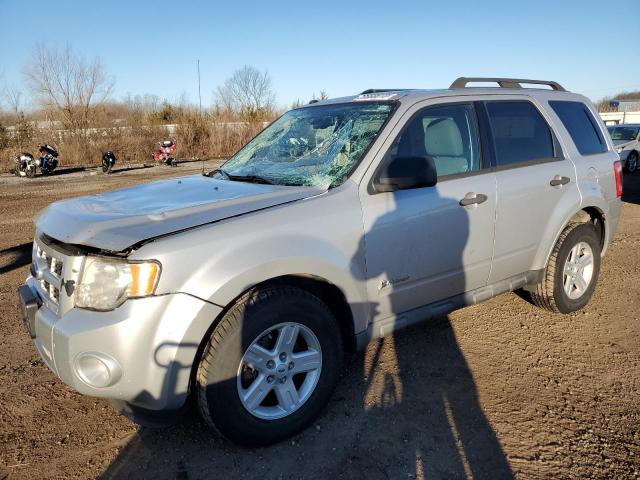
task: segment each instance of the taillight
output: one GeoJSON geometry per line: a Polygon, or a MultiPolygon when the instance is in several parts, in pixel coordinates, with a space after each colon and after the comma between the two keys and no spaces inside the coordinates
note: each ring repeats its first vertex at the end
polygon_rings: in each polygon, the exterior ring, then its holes
{"type": "Polygon", "coordinates": [[[614,172],[616,187],[616,193],[617,197],[621,197],[623,193],[623,189],[622,166],[622,161],[614,161],[614,172]]]}

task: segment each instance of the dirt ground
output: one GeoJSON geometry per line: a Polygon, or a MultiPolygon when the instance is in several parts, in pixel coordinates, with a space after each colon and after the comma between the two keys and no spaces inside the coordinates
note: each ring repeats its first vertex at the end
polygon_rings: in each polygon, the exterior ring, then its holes
{"type": "Polygon", "coordinates": [[[181,424],[160,431],[140,428],[114,413],[106,401],[77,395],[57,379],[40,360],[19,318],[16,288],[27,276],[34,214],[50,202],[159,178],[198,172],[201,164],[184,164],[176,168],[125,168],[107,177],[94,171],[78,171],[32,180],[0,175],[0,480],[24,478],[360,478],[365,479],[440,478],[640,478],[640,174],[626,177],[622,220],[616,239],[603,261],[599,286],[586,310],[567,316],[549,314],[533,307],[514,294],[507,294],[369,345],[368,351],[353,356],[329,405],[315,425],[293,439],[269,448],[250,450],[238,447],[211,433],[192,415],[181,424]]]}

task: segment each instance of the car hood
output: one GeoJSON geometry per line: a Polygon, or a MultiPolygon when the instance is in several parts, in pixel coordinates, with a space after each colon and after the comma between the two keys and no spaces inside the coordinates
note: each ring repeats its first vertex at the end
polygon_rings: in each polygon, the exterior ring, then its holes
{"type": "Polygon", "coordinates": [[[327,190],[314,187],[300,187],[269,185],[214,179],[200,175],[158,181],[95,195],[51,203],[36,219],[37,230],[59,241],[117,252],[145,240],[232,217],[321,194],[327,190]]]}

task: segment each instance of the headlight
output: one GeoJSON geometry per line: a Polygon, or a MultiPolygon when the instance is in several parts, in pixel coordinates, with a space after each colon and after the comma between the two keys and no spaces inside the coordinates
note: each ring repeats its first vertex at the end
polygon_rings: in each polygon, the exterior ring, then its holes
{"type": "Polygon", "coordinates": [[[160,274],[160,264],[155,261],[129,262],[122,260],[97,257],[89,257],[86,261],[79,284],[75,290],[75,307],[104,311],[113,310],[129,298],[138,298],[148,296],[154,293],[160,274]]]}

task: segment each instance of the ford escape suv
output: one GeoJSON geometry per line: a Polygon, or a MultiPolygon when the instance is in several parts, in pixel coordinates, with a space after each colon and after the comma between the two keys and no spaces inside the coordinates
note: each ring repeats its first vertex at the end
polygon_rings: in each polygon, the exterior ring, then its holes
{"type": "Polygon", "coordinates": [[[328,401],[339,375],[344,351],[359,348],[398,329],[507,292],[524,289],[536,306],[564,314],[584,308],[596,287],[601,259],[616,232],[621,205],[621,165],[612,142],[590,101],[551,82],[511,79],[461,78],[444,90],[369,90],[355,96],[318,102],[283,114],[219,168],[207,174],[182,177],[51,204],[37,217],[31,274],[19,291],[24,320],[38,351],[50,369],[67,384],[83,394],[111,399],[119,410],[140,423],[162,423],[192,400],[206,422],[234,441],[251,446],[276,442],[308,426],[328,401]],[[496,87],[471,87],[472,82],[495,82],[496,87]]]}

